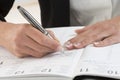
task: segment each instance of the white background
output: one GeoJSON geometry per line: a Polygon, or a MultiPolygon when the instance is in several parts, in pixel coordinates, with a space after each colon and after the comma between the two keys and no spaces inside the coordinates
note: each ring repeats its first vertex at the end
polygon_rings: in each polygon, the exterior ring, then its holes
{"type": "Polygon", "coordinates": [[[12,8],[6,17],[6,19],[8,22],[17,23],[28,23],[22,16],[17,9],[17,6],[20,5],[26,9],[28,11],[40,22],[41,22],[40,17],[40,10],[38,2],[38,0],[16,0],[12,8]]]}

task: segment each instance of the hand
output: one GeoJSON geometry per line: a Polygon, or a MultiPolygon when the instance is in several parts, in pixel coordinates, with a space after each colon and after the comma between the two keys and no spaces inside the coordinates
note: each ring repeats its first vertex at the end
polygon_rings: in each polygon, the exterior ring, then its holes
{"type": "Polygon", "coordinates": [[[56,39],[52,32],[49,31],[52,36],[54,39],[51,39],[47,36],[42,33],[41,32],[30,25],[28,24],[17,24],[5,23],[1,22],[0,24],[4,26],[0,26],[0,45],[4,46],[7,49],[15,55],[15,56],[20,57],[25,57],[29,56],[38,57],[42,57],[48,54],[49,53],[57,51],[60,49],[60,44],[59,42],[55,40],[56,39]]]}
{"type": "Polygon", "coordinates": [[[83,48],[88,45],[91,44],[92,44],[97,47],[102,47],[110,45],[117,43],[119,43],[120,41],[120,17],[116,17],[110,20],[108,20],[101,22],[99,22],[93,25],[85,27],[86,28],[76,30],[77,36],[76,36],[73,38],[69,40],[65,43],[66,48],[69,49],[76,49],[83,48]]]}

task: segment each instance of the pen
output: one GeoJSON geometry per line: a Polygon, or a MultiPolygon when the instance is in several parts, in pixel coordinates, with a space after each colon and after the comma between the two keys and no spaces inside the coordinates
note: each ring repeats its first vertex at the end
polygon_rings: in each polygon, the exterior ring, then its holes
{"type": "MultiPolygon", "coordinates": [[[[45,30],[35,18],[26,10],[22,7],[20,6],[17,7],[17,8],[22,15],[31,25],[37,29],[50,38],[53,39],[53,37],[49,34],[47,30],[45,30]]],[[[64,48],[62,48],[61,52],[64,53],[64,48]]],[[[58,41],[57,38],[56,40],[58,41]]]]}
{"type": "Polygon", "coordinates": [[[53,40],[53,37],[48,33],[49,32],[45,30],[35,18],[26,10],[22,7],[20,6],[17,7],[17,8],[22,15],[31,25],[37,29],[50,38],[52,38],[53,40]]]}

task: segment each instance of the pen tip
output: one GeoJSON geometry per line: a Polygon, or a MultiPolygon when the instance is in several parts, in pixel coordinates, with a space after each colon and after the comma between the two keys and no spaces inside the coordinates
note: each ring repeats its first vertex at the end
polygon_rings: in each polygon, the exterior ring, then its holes
{"type": "Polygon", "coordinates": [[[19,7],[21,6],[17,6],[17,9],[21,8],[19,7]]]}

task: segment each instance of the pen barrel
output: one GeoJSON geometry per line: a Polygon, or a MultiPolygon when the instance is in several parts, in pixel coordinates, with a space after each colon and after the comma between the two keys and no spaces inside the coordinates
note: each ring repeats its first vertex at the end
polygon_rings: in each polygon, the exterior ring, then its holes
{"type": "Polygon", "coordinates": [[[50,38],[53,39],[53,37],[46,31],[44,34],[50,38]]]}

